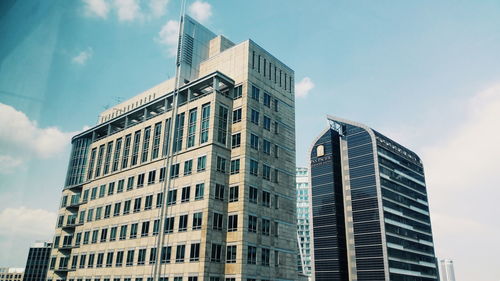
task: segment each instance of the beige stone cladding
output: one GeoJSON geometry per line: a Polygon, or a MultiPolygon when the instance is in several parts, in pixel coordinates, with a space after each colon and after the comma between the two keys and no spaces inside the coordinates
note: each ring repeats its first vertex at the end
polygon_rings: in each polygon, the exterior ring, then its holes
{"type": "Polygon", "coordinates": [[[296,260],[297,252],[295,202],[295,137],[293,71],[256,44],[249,40],[233,46],[226,38],[217,37],[210,58],[200,64],[200,79],[182,86],[179,92],[180,105],[176,108],[172,108],[172,93],[160,93],[165,107],[149,110],[148,105],[158,103],[159,97],[130,111],[106,121],[75,138],[91,138],[91,143],[85,156],[85,181],[82,185],[67,186],[63,191],[48,280],[121,280],[150,281],[155,271],[160,276],[173,281],[220,280],[297,280],[296,260]],[[165,157],[167,150],[172,157],[165,157]]]}

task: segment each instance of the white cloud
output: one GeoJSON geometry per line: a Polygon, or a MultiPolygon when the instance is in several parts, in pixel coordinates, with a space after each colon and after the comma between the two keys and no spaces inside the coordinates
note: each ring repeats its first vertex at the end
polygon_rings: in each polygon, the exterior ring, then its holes
{"type": "Polygon", "coordinates": [[[12,173],[19,167],[23,164],[23,160],[22,159],[7,155],[0,155],[0,174],[10,174],[12,173]]]}
{"type": "Polygon", "coordinates": [[[72,58],[72,62],[76,64],[83,65],[85,65],[88,60],[93,56],[93,49],[90,47],[89,47],[85,50],[80,52],[79,54],[72,58]]]}
{"type": "Polygon", "coordinates": [[[190,5],[188,9],[191,16],[198,21],[203,23],[207,21],[212,15],[212,8],[210,4],[206,2],[200,1],[199,0],[194,2],[190,5]]]}
{"type": "Polygon", "coordinates": [[[141,9],[137,0],[115,0],[114,5],[117,11],[118,19],[121,21],[133,21],[136,19],[141,19],[142,17],[141,9]]]}
{"type": "Polygon", "coordinates": [[[170,0],[151,0],[147,3],[149,3],[149,8],[151,12],[152,17],[154,18],[158,18],[164,15],[165,15],[169,1],[170,0]]]}
{"type": "Polygon", "coordinates": [[[100,17],[101,18],[106,18],[109,12],[110,8],[108,1],[104,0],[83,0],[83,1],[85,5],[85,12],[87,15],[100,17]]]}
{"type": "Polygon", "coordinates": [[[395,130],[388,130],[401,139],[403,145],[414,147],[423,160],[428,191],[436,252],[438,256],[453,258],[457,277],[462,280],[492,280],[500,275],[500,269],[496,265],[498,259],[494,253],[500,251],[500,244],[496,242],[500,236],[500,209],[496,207],[500,192],[498,185],[500,180],[500,99],[500,83],[477,93],[466,99],[437,106],[417,117],[420,121],[406,128],[401,127],[395,130]],[[434,110],[440,110],[438,115],[434,110]]]}
{"type": "Polygon", "coordinates": [[[84,4],[84,11],[87,16],[96,17],[106,19],[111,11],[115,12],[119,21],[124,22],[131,22],[137,20],[152,19],[164,16],[166,13],[169,0],[150,0],[146,1],[134,0],[82,0],[84,4]]]}
{"type": "Polygon", "coordinates": [[[157,42],[166,47],[168,55],[173,57],[176,55],[177,47],[179,36],[179,22],[174,20],[169,20],[162,28],[155,39],[157,42]]]}
{"type": "Polygon", "coordinates": [[[16,208],[7,208],[1,211],[0,212],[0,236],[15,237],[25,237],[33,236],[46,238],[51,236],[54,230],[56,218],[56,214],[43,209],[31,209],[23,206],[16,208]]]}
{"type": "Polygon", "coordinates": [[[308,77],[304,77],[302,80],[295,85],[295,96],[300,98],[307,97],[309,93],[315,86],[315,85],[312,80],[308,77]]]}
{"type": "Polygon", "coordinates": [[[0,132],[0,169],[2,169],[2,173],[11,173],[15,168],[19,168],[23,163],[25,158],[34,154],[36,157],[45,158],[53,157],[60,154],[68,148],[70,144],[70,138],[77,132],[72,132],[66,133],[54,127],[44,128],[39,128],[35,122],[31,120],[22,112],[18,111],[10,106],[0,103],[0,132]]]}

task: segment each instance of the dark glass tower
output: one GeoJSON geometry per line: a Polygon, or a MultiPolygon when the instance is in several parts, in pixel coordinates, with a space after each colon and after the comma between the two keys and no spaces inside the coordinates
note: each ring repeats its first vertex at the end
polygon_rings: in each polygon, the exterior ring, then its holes
{"type": "Polygon", "coordinates": [[[335,117],[329,116],[330,127],[323,132],[313,144],[311,151],[311,171],[314,275],[316,280],[401,281],[438,281],[438,273],[434,249],[423,166],[419,156],[367,126],[335,117]]]}
{"type": "Polygon", "coordinates": [[[38,281],[45,280],[47,273],[50,256],[51,251],[52,243],[44,242],[37,242],[30,247],[24,272],[23,281],[38,281]]]}

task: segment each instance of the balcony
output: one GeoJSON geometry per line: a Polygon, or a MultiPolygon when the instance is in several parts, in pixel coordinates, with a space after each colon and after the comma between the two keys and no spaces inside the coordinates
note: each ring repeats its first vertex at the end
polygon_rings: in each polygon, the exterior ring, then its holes
{"type": "Polygon", "coordinates": [[[70,223],[63,226],[62,227],[63,230],[68,231],[74,230],[74,228],[78,226],[83,225],[83,223],[75,222],[71,223],[70,223]]]}

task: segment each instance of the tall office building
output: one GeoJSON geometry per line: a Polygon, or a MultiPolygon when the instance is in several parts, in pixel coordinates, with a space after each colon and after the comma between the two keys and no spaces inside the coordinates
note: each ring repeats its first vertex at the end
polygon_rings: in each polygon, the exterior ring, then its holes
{"type": "Polygon", "coordinates": [[[22,281],[23,279],[24,269],[22,268],[17,268],[3,267],[5,268],[0,268],[0,281],[22,281]]]}
{"type": "Polygon", "coordinates": [[[453,260],[449,259],[440,259],[439,262],[439,269],[440,281],[456,281],[455,276],[454,269],[453,260]]]}
{"type": "Polygon", "coordinates": [[[159,280],[182,281],[297,280],[297,263],[295,173],[294,71],[251,40],[236,44],[221,36],[217,36],[186,15],[181,21],[176,77],[160,84],[102,113],[97,126],[74,136],[65,186],[62,193],[48,280],[139,281],[159,280]]]}
{"type": "Polygon", "coordinates": [[[52,243],[48,242],[36,242],[30,247],[24,272],[23,281],[35,281],[46,280],[46,277],[50,258],[52,243]]]}
{"type": "Polygon", "coordinates": [[[422,162],[416,154],[365,125],[334,117],[328,116],[330,127],[324,130],[314,142],[310,151],[312,206],[313,273],[315,280],[402,281],[438,281],[438,272],[434,249],[426,187],[422,162]]]}
{"type": "Polygon", "coordinates": [[[310,212],[309,199],[310,195],[309,176],[308,168],[298,167],[296,170],[296,179],[297,201],[297,233],[299,249],[298,262],[298,267],[299,271],[303,272],[306,276],[310,276],[311,274],[310,233],[310,212]]]}

